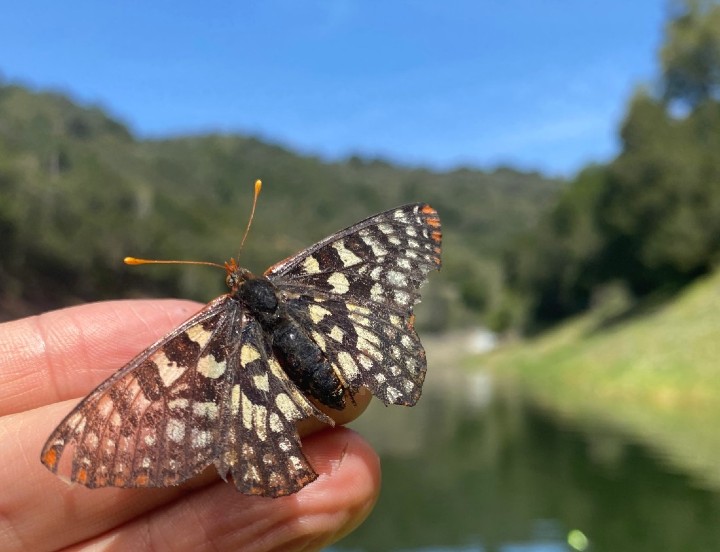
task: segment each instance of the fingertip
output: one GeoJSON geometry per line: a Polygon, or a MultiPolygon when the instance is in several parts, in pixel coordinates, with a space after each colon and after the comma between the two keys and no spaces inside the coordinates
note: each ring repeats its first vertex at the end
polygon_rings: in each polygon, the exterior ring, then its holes
{"type": "MultiPolygon", "coordinates": [[[[378,497],[380,486],[380,468],[378,456],[369,444],[358,434],[347,428],[335,428],[316,433],[303,440],[303,450],[320,477],[295,494],[276,499],[242,495],[230,484],[218,482],[180,494],[173,501],[156,507],[103,533],[98,539],[84,542],[98,545],[111,541],[117,549],[167,548],[168,543],[183,543],[177,549],[196,549],[202,547],[213,547],[217,549],[240,549],[249,551],[321,549],[348,534],[367,517],[378,497]]],[[[157,494],[157,489],[137,493],[135,498],[157,494]]]]}
{"type": "Polygon", "coordinates": [[[379,457],[373,448],[356,432],[347,428],[337,428],[317,433],[303,440],[303,449],[319,475],[318,479],[298,493],[297,498],[304,511],[303,523],[313,528],[310,532],[318,535],[317,544],[329,544],[349,533],[363,522],[372,510],[380,492],[381,474],[379,457]]]}
{"type": "MultiPolygon", "coordinates": [[[[379,486],[380,478],[380,465],[378,455],[366,440],[356,432],[346,427],[325,430],[303,439],[303,449],[320,477],[314,484],[316,490],[321,493],[324,481],[330,486],[340,486],[345,488],[345,484],[353,484],[363,487],[374,488],[379,486]]],[[[308,487],[303,491],[310,491],[312,487],[308,487]]]]}
{"type": "MultiPolygon", "coordinates": [[[[371,402],[372,396],[370,391],[362,387],[352,394],[351,400],[346,400],[346,406],[341,411],[327,406],[314,399],[311,399],[317,408],[332,419],[336,427],[349,423],[357,418],[364,412],[371,402]]],[[[297,425],[299,434],[303,437],[328,428],[328,425],[316,417],[310,417],[300,421],[297,425]]]]}
{"type": "MultiPolygon", "coordinates": [[[[125,300],[100,302],[62,309],[12,323],[8,331],[15,332],[26,346],[13,348],[12,354],[0,359],[0,368],[13,365],[17,374],[15,379],[25,386],[21,400],[4,402],[2,413],[30,409],[71,398],[81,397],[137,354],[199,310],[199,304],[183,300],[125,300]],[[37,382],[28,389],[27,381],[37,382]]],[[[0,385],[7,383],[0,369],[0,385]]]]}

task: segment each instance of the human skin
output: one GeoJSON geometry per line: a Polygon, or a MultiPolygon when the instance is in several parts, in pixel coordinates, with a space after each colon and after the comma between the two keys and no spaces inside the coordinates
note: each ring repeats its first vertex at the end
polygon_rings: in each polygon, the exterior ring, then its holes
{"type": "MultiPolygon", "coordinates": [[[[301,424],[303,451],[320,477],[294,495],[274,499],[241,495],[232,484],[222,483],[212,465],[200,475],[177,487],[150,489],[88,489],[78,484],[70,485],[49,472],[39,461],[40,450],[53,429],[82,397],[141,351],[202,308],[197,303],[175,300],[135,300],[94,303],[0,324],[0,549],[4,551],[83,550],[224,550],[271,551],[316,550],[335,542],[358,526],[370,512],[379,492],[380,472],[377,454],[357,433],[342,427],[329,428],[315,420],[301,424]]],[[[325,410],[341,424],[355,418],[366,407],[370,394],[361,391],[344,412],[325,410]]]]}

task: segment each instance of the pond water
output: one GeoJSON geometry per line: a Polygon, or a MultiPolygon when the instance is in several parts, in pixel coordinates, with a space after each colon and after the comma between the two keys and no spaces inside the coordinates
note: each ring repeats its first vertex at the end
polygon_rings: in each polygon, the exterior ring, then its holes
{"type": "Polygon", "coordinates": [[[431,369],[421,402],[413,408],[385,407],[374,401],[369,410],[352,426],[377,447],[382,459],[383,487],[377,507],[363,525],[330,550],[334,551],[511,552],[554,552],[579,550],[621,552],[694,551],[720,551],[720,494],[670,467],[653,451],[616,430],[598,425],[577,425],[553,416],[513,389],[497,386],[486,373],[463,374],[456,370],[453,377],[432,377],[431,369]]]}

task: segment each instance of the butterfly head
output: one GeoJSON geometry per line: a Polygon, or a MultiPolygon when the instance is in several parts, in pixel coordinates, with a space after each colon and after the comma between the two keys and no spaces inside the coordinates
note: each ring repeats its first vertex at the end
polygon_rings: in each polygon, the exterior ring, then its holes
{"type": "Polygon", "coordinates": [[[226,284],[231,291],[230,293],[234,295],[244,282],[253,277],[253,274],[248,270],[239,266],[234,258],[232,258],[223,265],[226,271],[226,284]]]}

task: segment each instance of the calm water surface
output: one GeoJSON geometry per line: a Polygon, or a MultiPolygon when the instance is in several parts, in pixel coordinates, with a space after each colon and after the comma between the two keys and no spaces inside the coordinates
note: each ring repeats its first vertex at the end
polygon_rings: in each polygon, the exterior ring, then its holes
{"type": "Polygon", "coordinates": [[[430,373],[421,402],[411,409],[374,404],[354,426],[382,453],[383,489],[375,511],[357,531],[333,547],[333,551],[555,552],[580,550],[617,552],[720,551],[720,493],[704,488],[691,477],[674,471],[651,451],[617,431],[601,426],[587,427],[559,420],[512,389],[500,389],[483,373],[468,375],[455,371],[452,377],[432,375],[442,373],[436,364],[430,373]]]}

